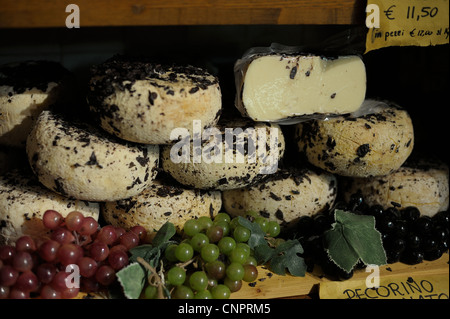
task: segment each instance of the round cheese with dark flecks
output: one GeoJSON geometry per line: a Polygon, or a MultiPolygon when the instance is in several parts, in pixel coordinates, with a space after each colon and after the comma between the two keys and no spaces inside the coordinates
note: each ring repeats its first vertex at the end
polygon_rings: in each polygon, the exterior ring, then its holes
{"type": "Polygon", "coordinates": [[[334,204],[337,194],[337,182],[335,176],[326,172],[316,172],[309,169],[297,169],[293,170],[281,170],[264,181],[251,186],[238,189],[223,191],[222,194],[223,205],[226,212],[233,216],[244,216],[247,211],[254,211],[258,213],[262,216],[278,222],[282,226],[288,228],[293,225],[303,216],[312,216],[328,209],[334,204]]]}
{"type": "Polygon", "coordinates": [[[303,123],[297,125],[297,136],[299,150],[305,154],[308,161],[314,165],[335,174],[346,176],[365,177],[386,175],[396,170],[404,163],[411,153],[414,145],[414,133],[412,121],[407,111],[393,105],[390,105],[377,110],[377,112],[356,117],[348,115],[330,118],[322,121],[316,120],[303,123]]]}
{"type": "Polygon", "coordinates": [[[113,137],[88,125],[66,120],[62,117],[49,111],[43,111],[39,117],[33,129],[29,135],[26,148],[29,162],[40,182],[48,188],[62,195],[78,199],[94,201],[108,201],[121,199],[136,195],[148,187],[156,175],[159,159],[159,145],[144,145],[126,142],[113,137]]]}
{"type": "Polygon", "coordinates": [[[199,131],[192,136],[186,135],[180,138],[178,142],[162,147],[162,168],[181,184],[200,189],[212,189],[221,190],[232,189],[247,186],[275,172],[284,154],[285,144],[283,133],[279,125],[271,123],[255,122],[245,119],[221,119],[218,125],[208,130],[199,131]]]}
{"type": "Polygon", "coordinates": [[[68,82],[71,77],[69,71],[62,67],[59,63],[50,61],[26,61],[19,63],[12,63],[0,66],[0,144],[24,148],[26,143],[27,136],[40,112],[45,109],[48,109],[51,105],[60,101],[64,98],[64,93],[68,86],[68,82]]]}
{"type": "Polygon", "coordinates": [[[190,130],[194,120],[200,121],[204,127],[211,126],[217,123],[222,110],[221,91],[217,78],[201,68],[190,66],[169,66],[142,61],[128,60],[122,57],[114,57],[103,63],[93,67],[88,98],[90,109],[99,117],[102,128],[116,136],[129,141],[147,144],[167,144],[171,141],[170,136],[173,129],[182,127],[190,130]]]}
{"type": "Polygon", "coordinates": [[[366,178],[352,178],[346,179],[343,188],[345,190],[344,197],[348,202],[352,194],[358,193],[362,194],[365,202],[369,205],[381,205],[385,209],[392,207],[396,207],[402,209],[411,206],[417,207],[420,211],[422,215],[432,216],[439,212],[448,210],[449,204],[449,170],[447,165],[443,162],[432,160],[421,160],[419,161],[409,161],[399,169],[389,175],[366,178]]]}
{"type": "Polygon", "coordinates": [[[116,226],[128,229],[136,225],[140,225],[146,228],[147,232],[151,237],[167,222],[173,223],[179,233],[182,229],[184,224],[187,220],[203,216],[207,216],[213,218],[220,210],[222,206],[221,195],[219,191],[203,191],[196,189],[188,189],[183,187],[166,184],[156,180],[152,185],[141,193],[130,198],[113,202],[107,202],[102,204],[102,215],[106,222],[116,226]]]}
{"type": "Polygon", "coordinates": [[[42,237],[48,235],[48,229],[45,228],[42,222],[42,217],[46,210],[57,210],[61,215],[65,216],[72,211],[79,211],[85,216],[91,216],[97,220],[99,216],[99,204],[97,203],[66,198],[49,190],[40,184],[32,172],[27,172],[16,170],[10,172],[0,176],[0,244],[4,243],[11,244],[22,235],[29,235],[36,238],[42,237]]]}

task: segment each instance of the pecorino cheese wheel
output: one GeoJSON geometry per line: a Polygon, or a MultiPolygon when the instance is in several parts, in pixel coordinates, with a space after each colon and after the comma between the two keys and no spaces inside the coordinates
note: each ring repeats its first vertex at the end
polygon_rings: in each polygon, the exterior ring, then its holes
{"type": "Polygon", "coordinates": [[[432,216],[439,212],[448,210],[449,204],[449,170],[447,164],[437,161],[422,161],[406,164],[396,171],[388,175],[384,176],[365,178],[354,178],[346,180],[344,197],[348,201],[353,193],[361,193],[366,203],[370,205],[381,205],[384,209],[394,206],[400,209],[410,206],[414,206],[418,208],[422,215],[432,216]]]}
{"type": "Polygon", "coordinates": [[[276,171],[285,149],[285,140],[281,129],[277,124],[263,123],[257,123],[244,119],[229,120],[222,119],[216,127],[201,132],[194,129],[194,136],[180,134],[182,137],[177,143],[163,147],[161,156],[162,168],[181,184],[201,189],[212,189],[223,190],[243,187],[253,183],[276,171]]]}
{"type": "Polygon", "coordinates": [[[87,125],[68,121],[62,117],[49,111],[43,111],[28,138],[27,145],[27,152],[29,163],[40,182],[48,188],[64,196],[93,201],[108,201],[121,199],[136,195],[148,187],[157,173],[156,169],[159,161],[159,147],[155,145],[141,145],[122,141],[97,130],[87,125]]]}
{"type": "Polygon", "coordinates": [[[147,144],[170,144],[170,134],[173,129],[180,127],[191,128],[193,120],[200,120],[205,127],[216,124],[221,113],[222,107],[220,86],[217,78],[201,68],[190,66],[168,66],[147,62],[133,61],[118,57],[114,57],[102,64],[93,67],[88,100],[91,110],[97,114],[100,119],[100,125],[107,131],[116,136],[129,141],[147,144]]]}
{"type": "Polygon", "coordinates": [[[277,121],[316,114],[341,114],[353,112],[359,108],[364,101],[366,90],[366,72],[364,63],[359,56],[342,56],[335,58],[327,58],[320,56],[308,55],[270,54],[261,56],[257,55],[247,60],[237,62],[235,68],[237,75],[237,89],[239,94],[236,105],[243,115],[247,116],[256,121],[277,121]]]}
{"type": "Polygon", "coordinates": [[[223,205],[226,212],[233,216],[244,216],[247,211],[255,211],[262,216],[276,221],[284,227],[289,227],[294,225],[301,216],[312,216],[328,209],[334,204],[337,194],[337,182],[335,176],[326,172],[316,172],[309,169],[297,169],[295,170],[281,170],[264,181],[248,187],[225,191],[222,194],[223,205]]]}
{"type": "Polygon", "coordinates": [[[411,153],[414,145],[414,133],[412,121],[407,111],[393,105],[382,104],[375,112],[357,117],[349,115],[330,118],[323,121],[315,120],[297,125],[297,136],[299,150],[305,154],[308,161],[314,165],[335,174],[344,176],[365,177],[386,175],[396,170],[404,163],[411,153]]]}
{"type": "Polygon", "coordinates": [[[91,216],[97,220],[99,216],[99,204],[97,203],[66,198],[49,190],[41,185],[32,172],[26,172],[14,170],[1,176],[0,177],[0,243],[12,243],[22,235],[29,235],[33,237],[41,237],[46,235],[47,231],[42,222],[43,213],[47,210],[55,210],[65,217],[69,213],[73,211],[79,211],[85,216],[91,216]]]}
{"type": "Polygon", "coordinates": [[[26,62],[6,64],[0,67],[0,144],[24,148],[26,143],[27,136],[40,112],[63,99],[68,86],[67,84],[71,76],[69,71],[64,68],[57,62],[45,61],[26,61],[26,62]]]}
{"type": "Polygon", "coordinates": [[[102,204],[102,215],[105,221],[115,226],[122,227],[128,229],[136,225],[144,226],[151,238],[166,222],[170,222],[174,224],[178,232],[180,232],[185,222],[190,219],[205,216],[213,218],[219,211],[222,205],[221,195],[219,191],[203,191],[196,189],[189,189],[179,186],[164,184],[157,180],[149,187],[140,194],[130,198],[113,202],[107,202],[102,204]]]}

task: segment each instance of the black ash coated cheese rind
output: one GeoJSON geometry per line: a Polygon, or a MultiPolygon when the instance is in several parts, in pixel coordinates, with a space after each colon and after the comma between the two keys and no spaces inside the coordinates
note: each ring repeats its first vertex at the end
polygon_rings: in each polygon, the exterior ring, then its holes
{"type": "Polygon", "coordinates": [[[0,86],[11,86],[14,94],[21,94],[28,90],[35,88],[40,91],[45,92],[47,90],[49,83],[53,82],[61,85],[66,78],[71,77],[71,73],[58,62],[38,60],[36,61],[26,61],[18,63],[11,63],[0,66],[0,86]]]}
{"type": "Polygon", "coordinates": [[[364,178],[347,178],[343,180],[344,199],[348,200],[353,193],[361,193],[365,201],[369,205],[380,205],[385,209],[395,206],[399,209],[403,209],[409,206],[413,206],[418,208],[422,215],[433,216],[438,212],[448,210],[449,204],[449,170],[447,164],[441,161],[433,159],[408,160],[402,167],[388,175],[364,178]]]}
{"type": "Polygon", "coordinates": [[[206,190],[221,190],[232,189],[247,186],[266,178],[275,172],[284,155],[285,143],[283,132],[277,124],[267,123],[256,123],[246,119],[222,119],[215,127],[217,133],[202,140],[202,133],[197,137],[198,147],[194,147],[196,135],[189,137],[174,144],[162,147],[162,169],[169,174],[177,181],[183,185],[206,190]],[[189,153],[185,160],[179,162],[175,161],[171,153],[174,148],[178,149],[178,153],[182,152],[182,145],[186,145],[186,149],[189,153]],[[229,139],[231,132],[240,133],[245,137],[241,148],[237,138],[229,139]],[[260,149],[258,141],[258,133],[261,139],[264,148],[260,149]],[[253,130],[256,134],[254,138],[246,138],[253,130]],[[227,159],[226,154],[230,154],[232,158],[227,159]],[[218,157],[213,156],[220,150],[218,157]],[[257,131],[265,132],[265,136],[257,131]],[[211,149],[214,154],[209,156],[211,149]],[[238,158],[242,156],[242,162],[238,158]],[[253,144],[254,148],[248,147],[253,144]],[[227,139],[227,129],[229,133],[227,139]]]}
{"type": "Polygon", "coordinates": [[[62,195],[82,200],[101,201],[116,200],[129,197],[139,193],[149,186],[156,175],[159,162],[159,147],[155,145],[144,145],[127,142],[113,137],[102,131],[83,123],[69,122],[64,118],[49,111],[43,111],[39,118],[27,141],[27,154],[30,165],[40,182],[48,188],[62,195]]]}
{"type": "Polygon", "coordinates": [[[203,216],[213,218],[221,210],[222,204],[221,195],[219,191],[204,191],[196,189],[191,189],[178,185],[173,185],[165,181],[158,179],[149,187],[141,193],[135,196],[125,199],[113,202],[107,202],[102,205],[102,216],[110,224],[128,229],[136,225],[140,225],[145,227],[150,237],[154,236],[159,229],[167,222],[173,223],[179,233],[181,232],[185,221],[203,216]]]}
{"type": "Polygon", "coordinates": [[[228,190],[222,192],[222,198],[225,211],[234,216],[243,216],[249,211],[255,211],[264,217],[278,222],[282,227],[289,228],[295,225],[299,218],[303,216],[312,216],[331,208],[336,200],[337,192],[337,181],[334,175],[318,170],[314,170],[306,169],[281,169],[276,173],[269,176],[265,180],[250,186],[238,189],[228,190]]]}
{"type": "Polygon", "coordinates": [[[70,199],[62,196],[44,187],[31,172],[16,169],[0,176],[0,245],[4,243],[9,244],[13,244],[21,235],[29,235],[35,237],[39,237],[48,236],[48,230],[42,225],[42,217],[45,211],[49,209],[56,210],[65,217],[70,212],[75,210],[81,212],[85,216],[91,216],[97,220],[100,212],[99,203],[70,199]]]}
{"type": "Polygon", "coordinates": [[[167,144],[171,142],[170,134],[174,128],[183,128],[192,129],[193,121],[200,120],[206,126],[216,125],[222,107],[221,100],[221,92],[217,77],[213,76],[205,70],[194,66],[165,65],[151,62],[144,59],[139,60],[118,56],[110,59],[103,63],[92,67],[87,99],[91,110],[99,119],[101,127],[113,135],[129,141],[146,144],[167,144]]]}
{"type": "Polygon", "coordinates": [[[0,66],[0,144],[16,147],[24,148],[27,136],[40,112],[58,105],[62,108],[67,109],[72,105],[72,101],[71,97],[74,91],[74,76],[59,63],[50,61],[27,61],[18,63],[12,63],[0,66]]]}
{"type": "Polygon", "coordinates": [[[410,117],[407,111],[393,104],[388,104],[381,102],[380,106],[374,109],[373,112],[365,113],[359,116],[348,115],[330,118],[324,121],[314,120],[296,125],[296,137],[299,151],[304,154],[309,162],[316,166],[338,175],[359,177],[378,176],[389,174],[399,168],[408,158],[414,148],[414,128],[410,117]]]}

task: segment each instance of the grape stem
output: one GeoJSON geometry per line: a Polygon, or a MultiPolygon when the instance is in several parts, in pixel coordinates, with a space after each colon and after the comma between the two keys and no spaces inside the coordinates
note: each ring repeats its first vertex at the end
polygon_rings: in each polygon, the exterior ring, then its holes
{"type": "Polygon", "coordinates": [[[157,272],[155,268],[153,267],[141,257],[137,257],[137,261],[146,269],[150,272],[147,278],[149,284],[158,288],[158,299],[164,299],[163,287],[164,285],[163,281],[160,276],[157,272]]]}
{"type": "Polygon", "coordinates": [[[185,267],[192,263],[197,258],[193,257],[195,258],[192,258],[189,260],[183,263],[177,263],[176,266],[181,268],[185,269],[185,267]]]}

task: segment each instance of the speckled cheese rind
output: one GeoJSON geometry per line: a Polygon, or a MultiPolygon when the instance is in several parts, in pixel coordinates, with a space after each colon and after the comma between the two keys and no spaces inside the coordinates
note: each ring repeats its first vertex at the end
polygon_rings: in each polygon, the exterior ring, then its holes
{"type": "Polygon", "coordinates": [[[222,192],[223,205],[226,212],[233,216],[244,216],[247,211],[256,211],[262,216],[278,222],[281,225],[288,228],[294,225],[301,216],[312,216],[330,208],[334,204],[337,194],[337,181],[334,175],[324,172],[315,172],[309,169],[302,169],[300,170],[282,170],[264,181],[249,187],[222,192]]]}
{"type": "Polygon", "coordinates": [[[406,160],[412,152],[414,144],[414,131],[411,119],[407,112],[395,106],[388,106],[377,112],[357,117],[343,116],[332,118],[322,121],[315,120],[305,123],[298,124],[296,133],[299,150],[305,154],[308,161],[314,165],[335,174],[344,176],[359,177],[379,176],[386,175],[398,169],[406,160]]]}
{"type": "Polygon", "coordinates": [[[181,184],[195,188],[204,189],[224,190],[244,187],[264,178],[275,171],[284,154],[285,144],[283,133],[279,125],[270,123],[258,123],[243,119],[221,120],[216,127],[220,133],[211,137],[210,139],[204,140],[198,152],[194,148],[194,140],[187,141],[189,152],[189,161],[176,163],[171,156],[172,145],[162,147],[162,157],[161,155],[162,168],[181,184]],[[244,140],[244,155],[239,151],[238,140],[234,139],[232,143],[228,143],[225,134],[227,128],[230,132],[236,128],[241,129],[244,135],[248,132],[252,137],[251,130],[265,132],[266,135],[257,133],[252,140],[256,142],[254,152],[248,152],[248,143],[244,140]],[[208,157],[207,152],[210,146],[218,146],[222,151],[221,155],[216,162],[213,157],[208,157]],[[235,155],[227,159],[226,154],[231,154],[242,154],[242,159],[235,155]],[[258,138],[263,142],[263,148],[258,147],[258,138]],[[249,153],[256,156],[249,158],[249,153]],[[196,153],[199,159],[195,160],[196,153]]]}
{"type": "Polygon", "coordinates": [[[394,206],[402,209],[411,206],[417,207],[420,211],[422,215],[432,216],[439,212],[448,210],[449,206],[449,171],[448,166],[444,163],[433,161],[422,162],[422,161],[418,164],[406,164],[395,172],[385,176],[366,178],[353,178],[345,181],[346,187],[343,186],[345,199],[348,201],[351,195],[358,192],[361,193],[366,203],[370,205],[380,205],[386,208],[394,206]]]}
{"type": "Polygon", "coordinates": [[[321,56],[309,55],[272,54],[253,57],[243,69],[242,83],[237,86],[242,87],[241,98],[237,104],[237,108],[245,115],[256,121],[277,121],[314,114],[343,114],[352,112],[358,109],[364,100],[366,91],[366,72],[364,63],[359,56],[342,56],[329,59],[321,56]]]}
{"type": "Polygon", "coordinates": [[[27,154],[30,165],[40,182],[48,188],[62,195],[82,200],[99,201],[109,201],[127,198],[138,194],[148,187],[156,176],[159,159],[159,145],[142,145],[131,143],[126,143],[86,125],[68,121],[49,111],[43,111],[28,138],[27,145],[27,154]]]}
{"type": "Polygon", "coordinates": [[[41,111],[48,108],[63,98],[65,87],[64,87],[70,73],[56,62],[42,61],[25,61],[27,62],[9,64],[0,66],[0,144],[24,148],[26,143],[27,136],[41,111]]]}
{"type": "Polygon", "coordinates": [[[155,181],[151,186],[140,194],[127,199],[114,202],[107,202],[102,204],[102,215],[105,221],[115,226],[122,227],[128,229],[136,225],[144,226],[151,238],[167,221],[173,223],[179,233],[182,229],[185,221],[203,216],[214,217],[220,210],[222,206],[221,195],[219,191],[203,191],[196,189],[189,189],[178,186],[168,185],[155,181]]]}
{"type": "Polygon", "coordinates": [[[14,243],[16,239],[23,235],[29,235],[37,238],[44,237],[48,234],[48,230],[43,226],[42,221],[43,214],[47,210],[55,210],[65,216],[72,211],[79,211],[85,216],[91,216],[97,220],[99,216],[99,203],[69,199],[53,192],[42,186],[31,172],[27,173],[17,170],[15,170],[0,176],[0,244],[4,243],[9,244],[14,243]]]}
{"type": "Polygon", "coordinates": [[[88,97],[90,108],[99,117],[102,128],[116,136],[129,141],[147,144],[169,144],[171,130],[180,127],[191,129],[193,120],[200,120],[205,127],[216,125],[222,111],[221,92],[218,79],[204,70],[196,67],[166,66],[144,62],[131,62],[113,58],[100,65],[94,67],[88,97]]]}

